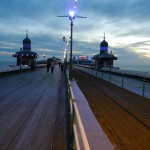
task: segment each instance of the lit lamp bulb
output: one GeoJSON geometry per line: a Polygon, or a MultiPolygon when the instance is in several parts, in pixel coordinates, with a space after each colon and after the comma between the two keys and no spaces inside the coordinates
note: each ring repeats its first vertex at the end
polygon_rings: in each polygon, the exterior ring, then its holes
{"type": "Polygon", "coordinates": [[[69,14],[69,18],[72,22],[73,18],[74,20],[75,18],[74,14],[75,16],[74,11],[70,11],[69,14]]]}

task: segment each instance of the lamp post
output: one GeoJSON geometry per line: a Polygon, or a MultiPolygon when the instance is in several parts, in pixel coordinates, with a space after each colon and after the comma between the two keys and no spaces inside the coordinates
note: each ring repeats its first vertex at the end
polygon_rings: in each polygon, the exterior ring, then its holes
{"type": "Polygon", "coordinates": [[[65,69],[67,69],[67,49],[65,47],[64,54],[64,61],[65,69]]]}
{"type": "Polygon", "coordinates": [[[69,75],[69,79],[72,80],[73,80],[72,71],[72,63],[73,65],[72,58],[72,50],[73,44],[72,46],[73,42],[73,19],[74,21],[75,17],[80,18],[86,18],[88,17],[84,17],[76,15],[75,15],[74,11],[70,11],[69,14],[60,16],[56,16],[59,17],[69,17],[70,22],[71,21],[70,25],[71,29],[70,40],[70,60],[69,75]]]}
{"type": "Polygon", "coordinates": [[[72,51],[73,37],[73,20],[75,19],[74,12],[75,11],[70,11],[69,16],[70,21],[71,21],[70,25],[71,29],[70,42],[70,69],[69,67],[70,71],[69,69],[70,73],[70,78],[72,81],[72,51]]]}
{"type": "Polygon", "coordinates": [[[64,58],[66,68],[67,70],[67,55],[68,45],[70,41],[70,36],[67,37],[69,38],[63,37],[63,42],[65,42],[65,47],[64,56],[65,60],[64,58]]]}
{"type": "Polygon", "coordinates": [[[45,54],[43,54],[43,57],[45,61],[45,54]]]}

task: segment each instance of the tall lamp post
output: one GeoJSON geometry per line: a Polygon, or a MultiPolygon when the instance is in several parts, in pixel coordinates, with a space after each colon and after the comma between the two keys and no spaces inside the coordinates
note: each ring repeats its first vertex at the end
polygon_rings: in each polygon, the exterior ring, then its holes
{"type": "Polygon", "coordinates": [[[74,11],[70,11],[69,14],[69,18],[71,22],[70,25],[71,29],[70,40],[70,64],[69,73],[70,71],[69,75],[71,76],[69,76],[70,80],[73,80],[72,73],[72,62],[73,64],[72,59],[72,51],[73,37],[73,21],[75,18],[74,11]]]}
{"type": "Polygon", "coordinates": [[[63,37],[63,42],[65,42],[65,47],[64,56],[65,60],[64,58],[66,68],[67,70],[67,55],[68,45],[70,41],[70,36],[67,37],[69,38],[63,37]]]}
{"type": "Polygon", "coordinates": [[[67,69],[67,49],[65,47],[64,54],[64,59],[65,69],[67,69]]]}
{"type": "Polygon", "coordinates": [[[72,63],[73,65],[72,58],[72,50],[73,44],[72,46],[73,42],[73,21],[76,17],[79,18],[86,18],[88,17],[84,17],[76,15],[75,15],[74,11],[70,11],[69,14],[60,16],[56,16],[59,17],[69,17],[70,22],[71,21],[70,25],[71,27],[70,42],[70,60],[69,75],[69,79],[72,80],[73,80],[72,71],[72,63]]]}

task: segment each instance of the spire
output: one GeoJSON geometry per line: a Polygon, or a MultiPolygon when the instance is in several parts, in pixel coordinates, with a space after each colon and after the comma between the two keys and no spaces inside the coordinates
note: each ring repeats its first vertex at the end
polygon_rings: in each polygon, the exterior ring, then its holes
{"type": "Polygon", "coordinates": [[[26,30],[26,37],[28,37],[28,30],[26,30]]]}
{"type": "Polygon", "coordinates": [[[104,41],[105,39],[105,32],[104,34],[104,41]]]}

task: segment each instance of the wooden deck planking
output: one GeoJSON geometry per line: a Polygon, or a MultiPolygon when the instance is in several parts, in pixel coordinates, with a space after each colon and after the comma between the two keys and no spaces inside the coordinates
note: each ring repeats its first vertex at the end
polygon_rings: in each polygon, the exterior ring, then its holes
{"type": "Polygon", "coordinates": [[[136,149],[145,150],[150,148],[150,141],[149,143],[150,135],[149,129],[150,127],[150,103],[149,99],[143,97],[129,91],[125,89],[121,88],[106,81],[100,79],[91,75],[78,71],[74,71],[73,73],[78,84],[80,88],[86,97],[91,108],[95,116],[112,143],[115,147],[115,149],[136,149]]]}
{"type": "MultiPolygon", "coordinates": [[[[62,72],[56,67],[53,75],[49,73],[47,74],[45,69],[39,69],[34,72],[26,73],[8,77],[7,76],[6,80],[8,82],[4,83],[9,85],[4,87],[13,91],[7,95],[7,91],[3,92],[3,97],[0,101],[0,106],[2,106],[0,110],[1,114],[0,119],[0,145],[3,150],[8,148],[13,149],[45,149],[43,150],[50,149],[55,149],[53,145],[61,145],[62,149],[66,149],[66,134],[65,129],[66,119],[65,104],[66,102],[64,80],[62,72]]],[[[4,82],[5,78],[1,78],[0,81],[4,82]]],[[[0,88],[0,94],[2,89],[0,88]]]]}

